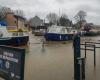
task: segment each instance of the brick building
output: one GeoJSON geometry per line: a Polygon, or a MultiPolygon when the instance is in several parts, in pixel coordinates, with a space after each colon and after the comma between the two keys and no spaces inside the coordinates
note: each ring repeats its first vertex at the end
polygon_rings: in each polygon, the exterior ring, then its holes
{"type": "Polygon", "coordinates": [[[6,16],[7,26],[11,28],[23,29],[25,26],[25,18],[21,17],[22,16],[15,15],[12,13],[7,13],[6,16]]]}

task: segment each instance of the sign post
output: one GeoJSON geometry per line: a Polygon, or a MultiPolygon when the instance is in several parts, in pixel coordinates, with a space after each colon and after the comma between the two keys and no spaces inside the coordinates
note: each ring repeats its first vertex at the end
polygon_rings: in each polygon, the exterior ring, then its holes
{"type": "Polygon", "coordinates": [[[79,74],[81,74],[80,71],[80,64],[78,62],[78,58],[80,58],[80,38],[77,34],[76,36],[75,34],[73,42],[74,52],[74,80],[80,80],[81,75],[79,74]]]}
{"type": "Polygon", "coordinates": [[[75,35],[74,38],[73,42],[74,52],[74,80],[85,80],[85,58],[81,58],[81,51],[80,40],[80,36],[79,35],[75,35]]]}
{"type": "Polygon", "coordinates": [[[6,80],[24,80],[24,68],[25,54],[25,50],[24,49],[20,49],[11,47],[4,46],[0,46],[0,77],[4,78],[6,80]]]}

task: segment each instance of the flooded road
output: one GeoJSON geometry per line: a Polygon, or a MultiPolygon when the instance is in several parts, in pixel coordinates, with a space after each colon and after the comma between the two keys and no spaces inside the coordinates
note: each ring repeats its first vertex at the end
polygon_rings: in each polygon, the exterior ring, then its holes
{"type": "MultiPolygon", "coordinates": [[[[29,50],[26,54],[25,65],[25,80],[74,80],[73,76],[74,74],[73,75],[74,68],[73,51],[72,42],[59,42],[61,43],[56,42],[52,43],[53,42],[47,43],[44,45],[44,50],[42,47],[41,37],[35,37],[35,36],[31,34],[30,37],[30,41],[29,50]]],[[[87,55],[86,66],[86,80],[100,80],[99,77],[100,79],[100,49],[97,49],[96,51],[96,55],[97,59],[96,57],[97,65],[95,69],[94,70],[93,61],[93,52],[88,51],[87,55]],[[95,75],[94,73],[95,71],[95,75]]],[[[82,41],[98,40],[97,39],[99,40],[99,37],[94,37],[96,38],[83,38],[82,41]]],[[[82,51],[82,56],[84,56],[84,51],[82,51]]],[[[97,46],[99,46],[98,44],[97,46]]]]}

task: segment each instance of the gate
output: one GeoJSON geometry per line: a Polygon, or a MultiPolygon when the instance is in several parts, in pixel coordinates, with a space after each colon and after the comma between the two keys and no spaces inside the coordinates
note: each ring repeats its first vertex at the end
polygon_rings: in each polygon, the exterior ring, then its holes
{"type": "Polygon", "coordinates": [[[85,64],[87,56],[87,51],[92,51],[94,56],[94,68],[96,68],[96,48],[100,48],[100,47],[97,47],[96,44],[100,44],[99,42],[86,42],[83,44],[82,44],[81,43],[79,34],[78,36],[77,34],[74,38],[73,42],[74,52],[74,80],[85,80],[85,64]],[[85,56],[83,57],[81,57],[81,50],[84,50],[85,56]],[[81,48],[82,45],[84,46],[84,48],[81,48]]]}

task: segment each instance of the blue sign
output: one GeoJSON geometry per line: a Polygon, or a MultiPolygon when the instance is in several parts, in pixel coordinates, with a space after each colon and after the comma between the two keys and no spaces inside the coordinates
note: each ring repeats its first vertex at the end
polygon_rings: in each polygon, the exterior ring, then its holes
{"type": "Polygon", "coordinates": [[[7,26],[7,22],[5,21],[0,21],[0,25],[3,26],[7,26]]]}
{"type": "Polygon", "coordinates": [[[24,68],[25,54],[25,50],[23,49],[14,48],[10,47],[0,46],[0,77],[1,77],[7,80],[24,80],[24,68]]]}

